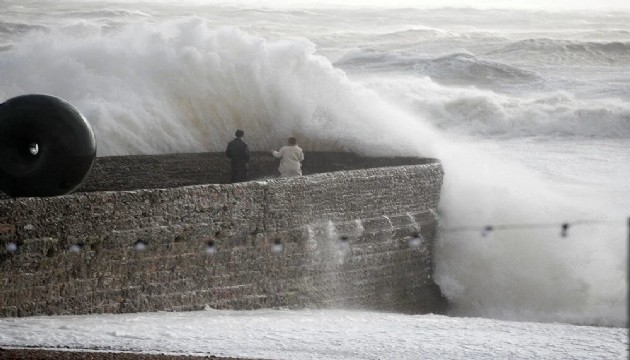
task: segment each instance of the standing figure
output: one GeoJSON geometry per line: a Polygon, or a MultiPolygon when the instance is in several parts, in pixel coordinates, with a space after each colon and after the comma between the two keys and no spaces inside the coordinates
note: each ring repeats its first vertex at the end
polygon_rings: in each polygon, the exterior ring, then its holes
{"type": "Polygon", "coordinates": [[[247,181],[250,155],[248,145],[241,139],[244,135],[244,131],[238,129],[235,133],[236,138],[230,141],[225,152],[227,157],[231,159],[231,166],[232,170],[231,183],[247,181]]]}
{"type": "Polygon", "coordinates": [[[278,151],[272,150],[272,155],[277,158],[281,158],[280,164],[278,169],[282,177],[302,176],[301,163],[304,159],[304,155],[302,149],[297,144],[297,139],[291,136],[288,140],[288,145],[283,147],[278,151]]]}

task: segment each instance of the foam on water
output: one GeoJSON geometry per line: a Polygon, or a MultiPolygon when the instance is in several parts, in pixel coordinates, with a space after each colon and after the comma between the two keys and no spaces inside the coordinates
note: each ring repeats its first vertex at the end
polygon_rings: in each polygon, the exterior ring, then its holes
{"type": "MultiPolygon", "coordinates": [[[[499,136],[515,138],[531,136],[558,137],[566,136],[619,138],[624,139],[630,138],[630,102],[615,97],[597,98],[581,98],[565,90],[551,90],[547,92],[528,92],[524,94],[502,93],[477,87],[455,87],[439,85],[435,79],[427,77],[401,77],[378,75],[370,78],[364,85],[376,90],[389,100],[427,119],[431,119],[432,125],[451,134],[495,137],[499,136]]],[[[495,77],[492,82],[501,82],[501,77],[495,77]]]]}
{"type": "MultiPolygon", "coordinates": [[[[533,154],[557,143],[556,137],[613,137],[624,145],[630,137],[630,107],[617,96],[589,97],[597,89],[621,89],[614,83],[551,77],[542,67],[518,65],[453,50],[464,41],[472,41],[471,49],[488,47],[482,39],[498,39],[505,55],[509,35],[455,36],[456,44],[447,42],[441,55],[430,58],[409,49],[410,55],[366,58],[351,33],[339,28],[344,44],[321,37],[316,12],[286,12],[287,19],[308,19],[311,23],[299,31],[334,47],[321,51],[340,54],[342,47],[352,50],[335,64],[320,54],[313,40],[289,36],[290,30],[276,24],[264,36],[260,34],[276,16],[279,12],[227,13],[228,19],[253,16],[258,23],[251,32],[235,26],[217,26],[220,15],[214,14],[212,20],[199,16],[154,17],[149,10],[117,9],[89,10],[96,20],[47,21],[47,30],[16,34],[0,58],[0,100],[26,93],[46,93],[60,96],[77,106],[91,122],[98,142],[99,156],[207,151],[222,151],[236,128],[243,128],[252,150],[265,150],[276,147],[292,134],[298,137],[304,150],[346,150],[372,155],[415,155],[441,158],[446,174],[440,209],[444,229],[459,225],[558,223],[582,218],[616,222],[612,226],[570,227],[568,237],[559,236],[559,229],[514,230],[487,234],[445,232],[436,247],[436,280],[453,306],[453,313],[525,320],[554,321],[621,326],[627,324],[627,264],[624,220],[630,201],[609,204],[612,198],[630,199],[630,191],[622,186],[616,194],[579,183],[589,202],[575,196],[575,188],[564,188],[564,182],[511,156],[503,147],[483,146],[489,142],[535,136],[551,140],[531,149],[533,154]]],[[[382,40],[372,43],[376,54],[394,53],[407,43],[382,40]]],[[[376,13],[355,11],[349,21],[368,27],[376,13]]],[[[627,45],[605,47],[589,46],[567,51],[627,51],[627,45]]],[[[622,169],[615,179],[622,179],[628,167],[609,166],[600,169],[622,169]]],[[[586,157],[573,157],[583,165],[591,165],[586,157]]],[[[625,153],[623,145],[614,151],[621,159],[625,153]]],[[[591,173],[577,172],[587,180],[591,173]]],[[[483,15],[470,10],[476,20],[483,15]]]]}

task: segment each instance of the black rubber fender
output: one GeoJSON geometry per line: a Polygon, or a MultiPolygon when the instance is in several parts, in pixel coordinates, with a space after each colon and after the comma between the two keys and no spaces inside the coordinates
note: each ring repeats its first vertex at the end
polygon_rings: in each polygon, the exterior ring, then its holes
{"type": "Polygon", "coordinates": [[[12,197],[39,197],[63,195],[71,192],[77,188],[87,175],[96,157],[96,142],[92,128],[83,115],[70,103],[55,96],[36,94],[13,97],[0,105],[0,191],[12,197]]]}

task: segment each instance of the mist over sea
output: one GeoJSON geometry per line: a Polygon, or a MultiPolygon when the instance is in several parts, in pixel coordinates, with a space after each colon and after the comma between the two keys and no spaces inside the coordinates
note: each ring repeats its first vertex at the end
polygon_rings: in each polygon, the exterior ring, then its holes
{"type": "Polygon", "coordinates": [[[264,7],[177,2],[21,1],[0,1],[0,102],[23,93],[44,93],[62,97],[80,109],[95,130],[99,156],[183,152],[222,151],[237,127],[245,130],[250,149],[264,151],[281,146],[289,135],[297,136],[308,158],[309,150],[346,150],[368,155],[414,155],[440,158],[446,173],[440,209],[443,232],[436,246],[436,281],[452,305],[451,315],[606,326],[627,326],[628,274],[628,218],[630,214],[630,11],[562,11],[456,8],[264,7]],[[484,225],[546,225],[518,227],[481,234],[484,225]],[[460,226],[479,227],[479,231],[448,231],[460,226]],[[564,237],[560,235],[563,222],[570,225],[564,237]]]}

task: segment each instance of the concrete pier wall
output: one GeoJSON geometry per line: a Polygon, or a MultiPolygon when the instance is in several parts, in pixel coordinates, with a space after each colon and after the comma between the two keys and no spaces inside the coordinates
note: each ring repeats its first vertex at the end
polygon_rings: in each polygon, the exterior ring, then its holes
{"type": "Polygon", "coordinates": [[[442,312],[445,302],[432,278],[432,250],[437,221],[436,214],[443,174],[440,162],[430,159],[400,158],[363,158],[348,154],[308,153],[304,166],[305,177],[274,179],[275,162],[268,154],[257,153],[252,158],[252,177],[260,180],[227,185],[229,166],[221,154],[187,154],[152,156],[99,158],[80,191],[69,195],[47,198],[23,198],[0,200],[0,316],[25,316],[47,314],[71,314],[190,310],[206,308],[233,309],[320,307],[355,308],[415,313],[442,312]]]}

